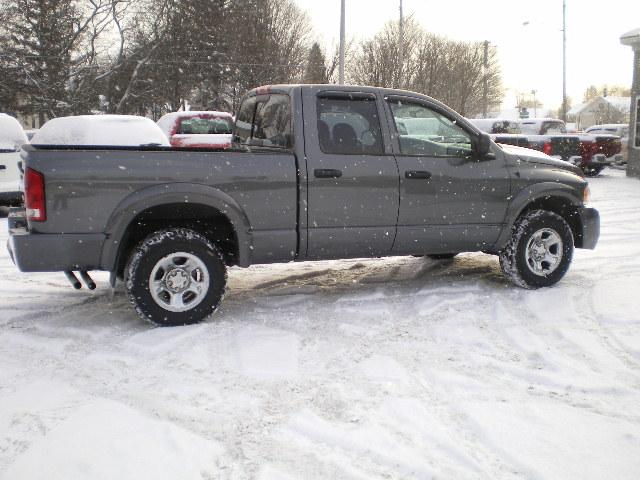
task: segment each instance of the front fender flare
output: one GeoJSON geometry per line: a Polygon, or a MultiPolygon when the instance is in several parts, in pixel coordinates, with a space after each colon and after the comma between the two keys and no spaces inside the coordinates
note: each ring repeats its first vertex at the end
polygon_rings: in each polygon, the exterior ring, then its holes
{"type": "Polygon", "coordinates": [[[556,182],[542,182],[526,186],[513,197],[508,208],[505,219],[505,225],[492,250],[498,251],[502,249],[506,244],[511,236],[512,228],[516,221],[528,205],[538,200],[553,198],[561,198],[566,201],[571,205],[579,208],[582,204],[582,199],[578,194],[574,186],[556,182]]]}
{"type": "Polygon", "coordinates": [[[104,244],[101,255],[101,266],[104,270],[113,271],[117,268],[118,255],[121,243],[128,228],[137,215],[150,208],[173,203],[189,203],[206,205],[216,209],[228,218],[235,231],[238,242],[238,262],[240,266],[250,266],[250,254],[253,244],[252,234],[249,220],[241,207],[234,199],[224,192],[216,188],[200,184],[186,183],[169,183],[156,185],[138,190],[129,195],[118,204],[108,221],[105,230],[107,238],[104,244]]]}

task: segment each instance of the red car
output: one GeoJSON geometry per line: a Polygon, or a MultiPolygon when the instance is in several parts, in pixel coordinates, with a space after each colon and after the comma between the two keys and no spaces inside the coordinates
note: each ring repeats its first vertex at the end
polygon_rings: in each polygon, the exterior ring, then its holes
{"type": "Polygon", "coordinates": [[[187,111],[168,113],[158,120],[157,124],[165,133],[173,147],[203,148],[210,149],[228,148],[231,146],[233,117],[230,113],[213,111],[187,111]]]}

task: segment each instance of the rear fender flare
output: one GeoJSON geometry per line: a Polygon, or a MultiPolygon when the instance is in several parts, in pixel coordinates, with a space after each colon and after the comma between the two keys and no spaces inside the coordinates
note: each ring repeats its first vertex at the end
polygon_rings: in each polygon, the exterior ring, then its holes
{"type": "Polygon", "coordinates": [[[252,249],[253,242],[249,220],[241,207],[234,199],[224,192],[218,189],[204,185],[187,183],[170,183],[151,186],[134,192],[121,201],[108,220],[105,231],[107,239],[102,250],[100,265],[104,270],[113,271],[117,268],[118,255],[121,243],[128,228],[137,215],[150,208],[173,203],[189,203],[206,205],[217,210],[228,218],[235,231],[238,242],[238,262],[240,266],[250,266],[250,253],[252,249]]]}

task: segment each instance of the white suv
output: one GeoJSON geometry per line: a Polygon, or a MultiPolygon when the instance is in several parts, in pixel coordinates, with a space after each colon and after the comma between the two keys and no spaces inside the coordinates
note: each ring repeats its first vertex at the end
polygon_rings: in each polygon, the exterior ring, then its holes
{"type": "Polygon", "coordinates": [[[0,113],[0,206],[6,206],[17,205],[22,202],[22,194],[20,182],[20,172],[18,164],[20,160],[20,156],[19,152],[22,145],[28,143],[27,136],[18,121],[14,118],[4,113],[0,113]]]}

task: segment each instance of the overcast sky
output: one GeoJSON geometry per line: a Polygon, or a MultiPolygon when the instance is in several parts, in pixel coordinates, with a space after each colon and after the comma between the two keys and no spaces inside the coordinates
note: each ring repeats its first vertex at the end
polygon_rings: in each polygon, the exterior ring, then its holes
{"type": "MultiPolygon", "coordinates": [[[[405,15],[412,15],[427,30],[456,40],[479,41],[488,40],[497,47],[506,91],[505,107],[515,106],[515,91],[528,92],[537,90],[537,98],[544,103],[546,108],[557,108],[562,102],[562,0],[448,0],[439,2],[427,0],[403,0],[405,15]]],[[[589,85],[612,84],[631,85],[632,71],[632,50],[620,44],[619,39],[622,34],[640,26],[640,0],[567,0],[567,91],[574,104],[581,102],[585,90],[589,85]]],[[[362,39],[374,35],[387,21],[398,18],[399,0],[346,0],[346,29],[348,38],[362,39]]],[[[318,39],[327,50],[338,44],[339,32],[340,0],[295,0],[310,16],[318,39]]]]}

